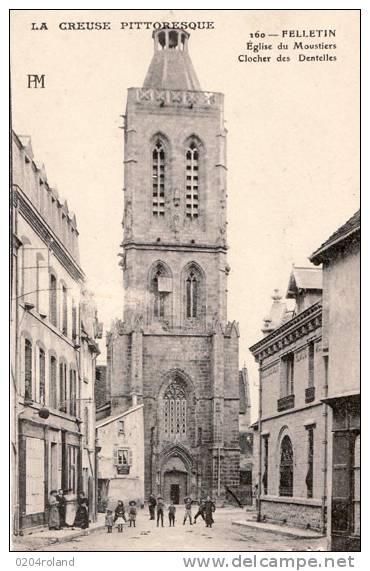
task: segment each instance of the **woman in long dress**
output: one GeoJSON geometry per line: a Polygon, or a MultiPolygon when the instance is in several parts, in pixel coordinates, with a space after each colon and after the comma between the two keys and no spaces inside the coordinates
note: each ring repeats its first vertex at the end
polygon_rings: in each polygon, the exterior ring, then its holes
{"type": "Polygon", "coordinates": [[[60,521],[60,526],[61,528],[65,527],[66,506],[66,502],[63,490],[59,488],[59,490],[56,497],[58,502],[59,517],[60,521]]]}
{"type": "Polygon", "coordinates": [[[49,504],[49,529],[52,530],[59,530],[60,528],[60,522],[58,504],[57,495],[57,491],[53,489],[50,493],[49,504]]]}
{"type": "Polygon", "coordinates": [[[66,527],[72,527],[74,523],[76,514],[76,498],[74,493],[72,489],[68,489],[64,497],[65,497],[66,504],[65,509],[65,523],[66,527]]]}
{"type": "Polygon", "coordinates": [[[81,529],[85,529],[89,527],[89,510],[88,501],[85,496],[84,492],[80,492],[78,496],[78,504],[74,523],[74,527],[80,527],[81,529]]]}
{"type": "Polygon", "coordinates": [[[204,507],[204,511],[206,527],[212,527],[213,522],[214,524],[213,514],[215,510],[215,505],[214,503],[208,495],[204,507]]]}

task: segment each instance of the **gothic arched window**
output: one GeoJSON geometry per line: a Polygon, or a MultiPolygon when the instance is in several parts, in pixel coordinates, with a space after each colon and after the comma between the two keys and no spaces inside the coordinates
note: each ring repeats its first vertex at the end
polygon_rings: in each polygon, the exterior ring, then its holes
{"type": "Polygon", "coordinates": [[[153,299],[153,310],[152,312],[154,319],[159,320],[169,316],[170,310],[170,301],[169,297],[172,290],[172,278],[169,269],[163,264],[159,262],[155,267],[151,275],[151,288],[153,299]]]}
{"type": "Polygon", "coordinates": [[[195,271],[191,270],[188,275],[186,281],[186,318],[196,318],[198,315],[198,297],[199,281],[199,277],[195,271]]]}
{"type": "Polygon", "coordinates": [[[163,318],[165,314],[165,296],[164,292],[160,291],[160,278],[162,277],[163,271],[160,267],[156,272],[153,279],[154,291],[154,306],[153,311],[154,317],[159,318],[163,318]]]}
{"type": "Polygon", "coordinates": [[[186,150],[186,217],[191,219],[198,218],[199,212],[198,213],[199,201],[199,185],[198,187],[199,179],[199,151],[195,142],[192,142],[186,150]]]}
{"type": "Polygon", "coordinates": [[[282,440],[280,450],[280,477],[279,496],[293,496],[293,450],[291,441],[289,436],[285,435],[282,440]]]}
{"type": "Polygon", "coordinates": [[[164,431],[167,436],[186,435],[186,393],[183,384],[176,378],[167,388],[164,394],[164,431]]]}
{"type": "Polygon", "coordinates": [[[155,217],[164,217],[165,213],[165,181],[166,175],[165,171],[166,167],[165,162],[165,149],[163,143],[158,139],[155,144],[152,151],[152,212],[155,217]]]}

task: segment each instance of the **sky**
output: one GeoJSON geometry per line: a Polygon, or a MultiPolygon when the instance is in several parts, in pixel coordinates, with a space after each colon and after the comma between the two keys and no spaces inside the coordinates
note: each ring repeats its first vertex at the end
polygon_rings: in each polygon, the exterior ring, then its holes
{"type": "Polygon", "coordinates": [[[260,339],[263,317],[269,313],[274,287],[285,294],[292,265],[309,265],[308,256],[359,208],[359,76],[358,15],[356,11],[329,11],[281,10],[115,11],[28,11],[13,11],[11,23],[12,128],[19,134],[31,136],[35,159],[45,165],[49,184],[56,187],[77,217],[81,264],[87,276],[89,289],[94,292],[100,320],[108,331],[112,319],[122,316],[123,292],[119,253],[122,239],[123,193],[123,121],[127,87],[141,87],[153,53],[152,31],[119,29],[121,21],[213,21],[214,29],[192,31],[189,43],[190,55],[203,90],[224,92],[226,125],[228,132],[228,260],[231,267],[228,288],[228,318],[240,322],[240,365],[247,364],[251,382],[253,419],[256,415],[258,372],[248,347],[260,339]],[[306,44],[335,43],[336,48],[320,49],[308,53],[336,55],[336,61],[297,62],[297,53],[289,49],[290,62],[246,63],[238,61],[238,54],[257,55],[246,49],[251,33],[265,33],[267,37],[252,40],[277,45],[281,39],[267,35],[285,30],[335,29],[335,37],[305,40],[306,44]],[[61,31],[60,22],[110,21],[112,29],[103,31],[61,31]],[[45,74],[46,89],[27,89],[27,74],[45,74]],[[47,22],[47,30],[31,30],[32,22],[38,23],[47,22]]]}

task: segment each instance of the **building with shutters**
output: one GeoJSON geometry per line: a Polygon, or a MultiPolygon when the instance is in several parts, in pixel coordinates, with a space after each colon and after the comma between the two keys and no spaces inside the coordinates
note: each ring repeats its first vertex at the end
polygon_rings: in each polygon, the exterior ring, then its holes
{"type": "Polygon", "coordinates": [[[311,255],[310,260],[317,265],[322,264],[323,278],[323,301],[322,350],[325,364],[327,392],[323,400],[328,407],[331,430],[329,435],[328,470],[328,530],[329,548],[334,551],[360,551],[360,545],[360,378],[360,210],[340,227],[311,255]]]}
{"type": "Polygon", "coordinates": [[[12,276],[11,335],[12,475],[12,504],[14,516],[14,533],[21,533],[28,528],[47,523],[47,509],[50,490],[59,488],[85,491],[90,500],[91,517],[94,517],[95,493],[95,409],[94,398],[95,360],[99,351],[96,340],[101,334],[92,300],[84,287],[85,277],[80,265],[76,219],[58,193],[48,182],[44,166],[40,166],[34,158],[30,138],[12,135],[12,276]]]}
{"type": "Polygon", "coordinates": [[[152,492],[179,503],[187,494],[196,497],[209,494],[215,498],[224,498],[228,489],[237,490],[239,485],[239,408],[238,325],[227,318],[227,279],[230,269],[227,262],[226,168],[226,131],[223,115],[223,94],[202,90],[189,57],[189,33],[179,30],[158,30],[153,33],[154,54],[142,87],[133,87],[128,90],[124,126],[125,155],[123,236],[121,260],[124,284],[123,319],[115,324],[109,336],[107,351],[107,377],[111,393],[111,415],[128,410],[136,401],[144,407],[145,497],[152,492]]]}
{"type": "Polygon", "coordinates": [[[114,510],[118,500],[122,500],[126,506],[130,500],[135,500],[139,506],[144,504],[144,447],[143,404],[132,407],[125,412],[97,421],[96,425],[97,439],[97,445],[99,450],[98,461],[98,511],[103,512],[108,508],[114,510]]]}
{"type": "Polygon", "coordinates": [[[314,267],[301,268],[293,266],[287,290],[286,302],[275,289],[270,314],[264,319],[263,338],[250,348],[259,366],[259,421],[253,425],[256,469],[253,484],[257,483],[259,488],[258,515],[259,520],[286,523],[291,526],[305,527],[321,531],[325,530],[327,505],[326,478],[328,426],[327,407],[321,400],[325,395],[325,366],[322,357],[322,270],[314,267]]]}

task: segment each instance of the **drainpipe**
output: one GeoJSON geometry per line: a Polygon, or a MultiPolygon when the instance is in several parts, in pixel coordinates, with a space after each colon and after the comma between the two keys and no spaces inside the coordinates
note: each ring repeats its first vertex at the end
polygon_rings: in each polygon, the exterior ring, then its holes
{"type": "Polygon", "coordinates": [[[262,477],[262,384],[261,371],[262,363],[263,362],[259,361],[259,406],[258,419],[259,441],[259,447],[258,470],[258,480],[257,503],[257,522],[261,522],[261,499],[262,477]]]}
{"type": "Polygon", "coordinates": [[[154,444],[154,430],[152,426],[151,430],[150,439],[150,493],[153,494],[153,464],[154,444]]]}
{"type": "Polygon", "coordinates": [[[95,454],[94,459],[95,467],[94,465],[95,471],[95,475],[94,473],[95,479],[94,502],[94,511],[95,521],[97,520],[98,508],[98,481],[99,459],[99,452],[101,451],[101,447],[99,445],[98,434],[98,430],[99,429],[95,428],[95,454]]]}
{"type": "Polygon", "coordinates": [[[218,498],[220,498],[221,480],[221,471],[220,473],[221,467],[221,461],[220,444],[218,447],[218,485],[217,483],[218,489],[218,498]]]}
{"type": "MultiPolygon", "coordinates": [[[[323,441],[324,447],[323,475],[323,481],[322,504],[321,508],[322,526],[322,532],[326,534],[327,525],[326,524],[326,520],[328,516],[326,512],[327,508],[327,479],[328,469],[327,465],[328,457],[328,405],[325,401],[323,404],[323,410],[322,415],[324,419],[324,437],[323,441]]],[[[324,398],[327,398],[328,394],[328,356],[327,354],[323,356],[324,362],[324,377],[325,381],[324,388],[324,398]]]]}

